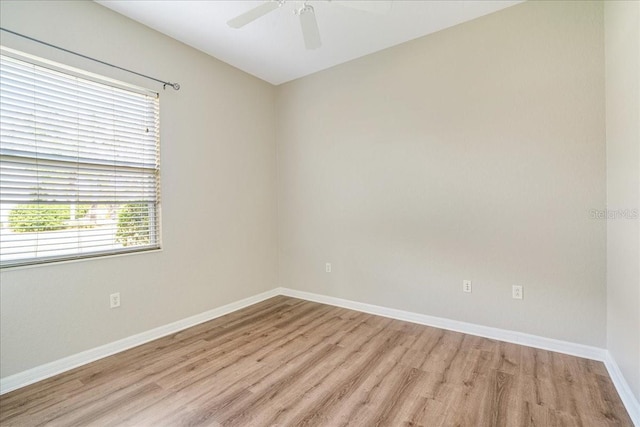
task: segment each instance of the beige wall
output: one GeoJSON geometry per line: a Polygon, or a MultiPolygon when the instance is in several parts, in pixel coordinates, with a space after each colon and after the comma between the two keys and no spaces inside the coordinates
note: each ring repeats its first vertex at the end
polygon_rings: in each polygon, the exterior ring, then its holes
{"type": "MultiPolygon", "coordinates": [[[[0,271],[0,373],[2,377],[180,319],[280,285],[438,316],[609,348],[637,394],[640,389],[638,255],[640,236],[637,222],[593,220],[589,210],[637,206],[640,198],[638,133],[628,123],[638,117],[638,97],[628,96],[623,81],[638,74],[638,61],[632,62],[634,45],[620,42],[627,24],[638,30],[637,5],[607,4],[607,136],[611,141],[605,152],[605,100],[603,6],[600,2],[529,2],[275,88],[233,68],[91,2],[0,2],[1,25],[149,74],[181,82],[181,91],[161,91],[163,183],[163,252],[0,271]],[[517,301],[510,298],[511,284],[525,285],[525,300],[517,301]],[[122,293],[122,308],[108,309],[108,293],[122,293]],[[462,279],[474,280],[473,294],[461,293],[462,279]],[[325,261],[334,264],[331,275],[324,272],[325,261]],[[607,323],[605,278],[609,279],[607,323]]],[[[159,88],[146,81],[2,34],[4,45],[137,84],[159,88]]]]}
{"type": "Polygon", "coordinates": [[[93,2],[16,2],[3,0],[0,4],[1,26],[154,76],[179,82],[183,87],[179,92],[162,90],[160,85],[3,34],[1,44],[161,91],[161,116],[163,251],[159,252],[31,268],[3,270],[0,277],[0,319],[1,377],[5,376],[205,311],[275,287],[277,283],[276,194],[276,170],[274,120],[274,88],[268,84],[117,14],[93,2]],[[121,292],[122,306],[115,310],[109,310],[108,297],[114,291],[121,292]]]}
{"type": "MultiPolygon", "coordinates": [[[[625,211],[640,211],[640,2],[610,1],[605,3],[606,98],[607,172],[607,204],[610,214],[624,215],[625,211]]],[[[607,347],[619,366],[636,397],[640,401],[640,219],[632,214],[630,219],[620,216],[607,222],[607,347]]]]}
{"type": "Polygon", "coordinates": [[[590,218],[590,210],[605,208],[605,164],[603,6],[600,2],[528,2],[278,87],[278,144],[280,285],[385,306],[602,347],[605,343],[605,297],[606,223],[590,218]],[[511,299],[511,285],[524,285],[524,301],[511,299]],[[462,279],[473,279],[473,294],[462,293],[462,279]],[[325,262],[333,263],[333,273],[324,273],[325,262]]]}

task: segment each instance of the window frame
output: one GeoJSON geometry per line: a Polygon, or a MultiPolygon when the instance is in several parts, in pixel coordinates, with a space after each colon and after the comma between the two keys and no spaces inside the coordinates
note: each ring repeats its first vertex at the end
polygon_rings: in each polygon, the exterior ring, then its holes
{"type": "MultiPolygon", "coordinates": [[[[161,167],[160,99],[159,92],[70,66],[39,57],[0,45],[0,55],[70,76],[133,93],[149,96],[156,98],[154,107],[157,124],[155,130],[155,168],[146,168],[153,171],[155,178],[155,197],[152,201],[154,209],[149,209],[148,220],[149,235],[155,240],[144,246],[122,246],[121,248],[100,250],[98,245],[92,246],[95,250],[88,252],[82,252],[78,237],[72,253],[60,255],[41,256],[37,255],[5,261],[0,258],[0,270],[11,269],[80,261],[108,257],[121,256],[162,251],[162,240],[161,167]]],[[[83,204],[79,199],[74,203],[61,200],[57,205],[68,205],[76,207],[83,204]]],[[[121,201],[117,203],[121,208],[129,203],[121,201]]],[[[112,178],[116,179],[118,173],[114,171],[112,178]]],[[[0,202],[3,195],[0,191],[0,202]]],[[[37,160],[37,154],[32,159],[37,160]]],[[[81,160],[75,163],[81,165],[81,160]]],[[[24,202],[30,204],[39,202],[24,202]]],[[[70,230],[80,230],[77,227],[70,230]]],[[[7,227],[9,213],[7,213],[7,227]]]]}

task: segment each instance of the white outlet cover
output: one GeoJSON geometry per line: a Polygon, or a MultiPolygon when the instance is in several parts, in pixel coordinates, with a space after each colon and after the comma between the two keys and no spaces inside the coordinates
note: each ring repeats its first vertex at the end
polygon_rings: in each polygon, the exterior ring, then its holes
{"type": "Polygon", "coordinates": [[[463,280],[463,292],[467,293],[471,293],[472,291],[472,281],[470,280],[463,280]]]}
{"type": "Polygon", "coordinates": [[[512,287],[512,295],[513,299],[523,299],[523,286],[519,285],[515,285],[513,286],[512,287]]]}
{"type": "Polygon", "coordinates": [[[120,294],[119,292],[110,295],[110,308],[116,308],[120,306],[120,294]]]}

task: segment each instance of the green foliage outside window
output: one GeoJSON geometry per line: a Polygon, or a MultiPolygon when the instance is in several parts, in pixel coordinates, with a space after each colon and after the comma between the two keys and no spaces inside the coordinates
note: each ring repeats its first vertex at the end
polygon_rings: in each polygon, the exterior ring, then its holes
{"type": "MultiPolygon", "coordinates": [[[[71,205],[51,205],[35,203],[29,203],[31,204],[19,205],[9,212],[9,226],[15,233],[27,233],[62,230],[72,227],[71,220],[71,205]]],[[[88,214],[91,205],[77,205],[74,219],[79,219],[88,214]]]]}
{"type": "Polygon", "coordinates": [[[27,204],[23,205],[19,205],[9,212],[9,224],[11,229],[15,232],[37,232],[61,230],[67,227],[65,224],[70,218],[70,209],[69,205],[50,205],[27,204]]]}
{"type": "MultiPolygon", "coordinates": [[[[61,230],[70,228],[71,212],[71,205],[54,205],[34,203],[19,205],[10,211],[9,216],[9,225],[11,230],[18,233],[31,232],[40,232],[61,230]]],[[[78,205],[76,208],[75,219],[81,218],[87,215],[91,205],[78,205]]]]}
{"type": "MultiPolygon", "coordinates": [[[[96,226],[95,222],[83,221],[91,209],[91,205],[76,205],[74,218],[72,219],[73,210],[71,205],[43,204],[34,203],[19,205],[9,212],[9,227],[14,232],[19,233],[55,231],[68,229],[92,227],[96,226]]],[[[134,246],[150,244],[151,237],[149,224],[150,216],[150,209],[147,203],[124,204],[117,212],[117,229],[115,239],[124,246],[134,246]]]]}
{"type": "Polygon", "coordinates": [[[91,208],[91,205],[80,205],[76,206],[75,218],[78,219],[84,218],[87,214],[88,213],[90,208],[91,208]]]}
{"type": "Polygon", "coordinates": [[[120,210],[118,214],[118,222],[117,227],[116,240],[124,246],[136,246],[150,244],[150,234],[149,221],[150,217],[149,206],[147,203],[125,204],[120,210]]]}

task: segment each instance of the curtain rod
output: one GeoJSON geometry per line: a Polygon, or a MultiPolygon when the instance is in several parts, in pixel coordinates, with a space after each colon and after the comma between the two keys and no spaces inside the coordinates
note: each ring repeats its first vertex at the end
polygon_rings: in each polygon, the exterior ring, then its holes
{"type": "Polygon", "coordinates": [[[163,84],[163,89],[166,89],[167,86],[172,87],[175,91],[180,89],[179,83],[173,83],[165,81],[143,74],[94,58],[88,56],[74,51],[57,46],[11,30],[1,27],[0,30],[29,40],[50,47],[99,63],[105,65],[127,72],[131,73],[144,78],[158,82],[163,84]]]}

